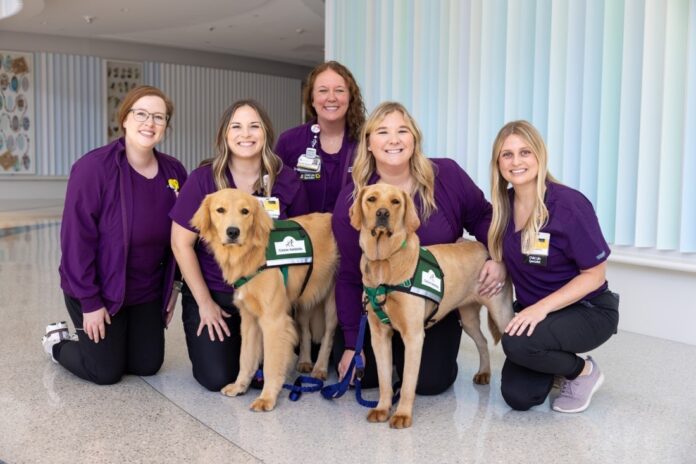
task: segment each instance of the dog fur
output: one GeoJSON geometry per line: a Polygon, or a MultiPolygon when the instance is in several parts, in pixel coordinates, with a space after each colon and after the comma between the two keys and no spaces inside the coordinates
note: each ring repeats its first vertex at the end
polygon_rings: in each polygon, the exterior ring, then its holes
{"type": "MultiPolygon", "coordinates": [[[[360,231],[360,245],[363,252],[360,264],[365,287],[376,287],[381,284],[397,285],[414,275],[419,253],[419,239],[415,232],[421,224],[416,209],[410,196],[397,187],[385,184],[374,184],[360,190],[350,211],[351,225],[360,231]]],[[[480,357],[479,369],[473,379],[476,384],[487,384],[490,380],[490,363],[487,342],[480,328],[480,309],[482,304],[488,308],[489,327],[496,344],[513,315],[511,283],[507,281],[499,294],[490,298],[479,296],[478,276],[488,256],[485,247],[479,242],[464,241],[453,244],[434,245],[426,247],[436,258],[444,273],[444,296],[433,319],[439,320],[458,307],[464,331],[475,341],[480,357]]],[[[431,300],[401,292],[392,292],[387,295],[384,310],[391,320],[391,326],[382,323],[369,307],[368,318],[378,373],[380,395],[378,406],[370,411],[366,419],[371,422],[383,422],[388,419],[392,402],[392,368],[391,337],[394,329],[400,333],[405,346],[405,358],[400,401],[390,421],[390,427],[404,428],[412,425],[412,413],[424,339],[425,320],[436,306],[431,300]]]]}
{"type": "MultiPolygon", "coordinates": [[[[279,268],[265,269],[234,292],[233,302],[240,312],[242,338],[239,373],[235,382],[224,387],[221,392],[229,397],[245,393],[259,365],[263,359],[264,386],[260,395],[251,405],[251,409],[257,411],[269,411],[273,409],[294,356],[293,348],[298,342],[297,332],[291,316],[291,308],[295,308],[301,335],[298,369],[303,372],[311,371],[314,377],[326,379],[333,337],[337,322],[334,294],[335,276],[338,260],[337,247],[331,230],[331,213],[315,213],[292,218],[303,227],[311,239],[314,251],[312,273],[302,295],[301,288],[309,268],[308,264],[290,266],[286,287],[279,268]],[[314,329],[314,339],[322,343],[316,363],[312,369],[310,354],[312,337],[310,327],[314,329]]],[[[226,282],[232,284],[240,278],[254,274],[266,261],[266,249],[273,222],[255,197],[236,189],[224,189],[206,196],[191,222],[208,245],[221,268],[226,282]]]]}

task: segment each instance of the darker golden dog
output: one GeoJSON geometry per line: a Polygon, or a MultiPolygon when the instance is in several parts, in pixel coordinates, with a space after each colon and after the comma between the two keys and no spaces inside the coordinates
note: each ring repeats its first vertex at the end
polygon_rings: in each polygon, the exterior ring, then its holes
{"type": "Polygon", "coordinates": [[[326,379],[333,336],[337,323],[334,293],[335,272],[338,260],[337,248],[331,229],[331,215],[315,213],[291,219],[304,228],[313,245],[313,267],[309,279],[305,281],[310,266],[306,264],[288,266],[287,285],[279,268],[262,268],[266,263],[266,249],[274,223],[255,197],[235,189],[224,189],[206,196],[191,222],[211,249],[227,283],[233,284],[243,277],[252,277],[234,292],[233,302],[240,312],[242,342],[240,356],[240,370],[236,381],[222,389],[223,395],[234,396],[243,394],[248,388],[255,372],[263,359],[264,386],[260,396],[251,404],[251,410],[266,411],[273,409],[294,355],[293,350],[298,338],[291,314],[292,306],[296,309],[302,337],[298,369],[306,372],[312,368],[310,356],[310,324],[314,330],[315,342],[321,335],[321,348],[311,375],[326,379]],[[316,330],[322,321],[324,326],[323,331],[316,330]]]}
{"type": "MultiPolygon", "coordinates": [[[[489,325],[496,344],[513,314],[511,284],[507,282],[500,293],[490,298],[478,295],[478,276],[487,258],[486,248],[480,242],[461,242],[426,247],[437,260],[444,274],[444,294],[436,312],[434,302],[416,295],[396,291],[386,294],[384,309],[392,325],[383,324],[372,309],[368,308],[368,318],[377,365],[380,395],[378,406],[370,411],[367,418],[372,422],[388,420],[392,404],[392,386],[391,343],[392,329],[399,331],[404,342],[405,354],[400,403],[390,421],[391,426],[397,428],[409,427],[412,423],[412,412],[421,358],[426,319],[440,320],[449,312],[458,307],[464,331],[475,341],[480,357],[480,365],[473,382],[487,384],[490,379],[490,362],[486,339],[481,332],[479,316],[481,305],[488,307],[489,325]]],[[[360,245],[363,251],[361,266],[364,286],[374,288],[380,285],[398,285],[414,276],[419,254],[419,239],[415,232],[421,224],[410,196],[397,187],[384,184],[377,184],[361,188],[350,211],[351,223],[360,233],[360,245]]]]}

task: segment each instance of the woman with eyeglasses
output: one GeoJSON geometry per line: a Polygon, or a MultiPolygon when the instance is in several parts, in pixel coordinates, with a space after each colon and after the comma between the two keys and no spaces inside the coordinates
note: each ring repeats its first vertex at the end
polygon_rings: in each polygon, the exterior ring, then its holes
{"type": "Polygon", "coordinates": [[[252,100],[241,100],[228,107],[221,117],[216,134],[214,158],[203,162],[200,167],[194,170],[170,214],[173,221],[171,239],[172,247],[185,281],[182,293],[182,317],[188,351],[194,377],[205,389],[217,391],[235,380],[238,374],[241,343],[241,320],[237,308],[232,305],[233,288],[225,282],[220,268],[205,243],[199,240],[198,231],[191,226],[190,222],[205,196],[225,188],[236,188],[257,197],[271,217],[283,219],[308,213],[308,200],[304,187],[291,170],[273,152],[274,135],[270,119],[260,104],[252,100]]]}
{"type": "Polygon", "coordinates": [[[180,286],[174,282],[176,266],[169,244],[171,224],[168,214],[175,202],[179,187],[187,180],[186,170],[178,160],[154,148],[164,137],[174,111],[172,103],[164,93],[155,87],[141,86],[130,91],[123,100],[117,116],[125,137],[85,154],[73,165],[68,182],[61,231],[61,263],[59,269],[66,307],[78,334],[69,335],[66,322],[50,323],[42,340],[44,349],[51,358],[79,377],[97,384],[114,384],[125,374],[147,376],[155,374],[161,367],[164,356],[164,329],[171,319],[180,286]]]}

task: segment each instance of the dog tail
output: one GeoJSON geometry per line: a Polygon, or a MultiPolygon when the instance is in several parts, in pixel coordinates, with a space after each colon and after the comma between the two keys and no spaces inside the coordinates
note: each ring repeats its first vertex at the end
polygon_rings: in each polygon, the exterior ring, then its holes
{"type": "Polygon", "coordinates": [[[489,330],[491,334],[493,337],[494,345],[498,343],[501,339],[502,338],[502,334],[499,329],[497,325],[493,319],[490,314],[490,312],[486,312],[488,313],[488,324],[489,330]]]}

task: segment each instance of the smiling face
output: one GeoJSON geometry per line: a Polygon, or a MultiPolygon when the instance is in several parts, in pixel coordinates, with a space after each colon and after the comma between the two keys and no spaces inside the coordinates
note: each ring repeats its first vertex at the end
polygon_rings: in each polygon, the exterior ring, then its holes
{"type": "Polygon", "coordinates": [[[515,134],[511,134],[504,141],[498,157],[498,168],[503,178],[514,187],[518,187],[528,185],[534,185],[539,171],[539,163],[536,156],[527,142],[521,137],[515,134]]]}
{"type": "Polygon", "coordinates": [[[234,157],[245,158],[249,158],[260,157],[266,140],[266,137],[261,118],[255,109],[246,105],[240,107],[235,111],[230,119],[226,139],[228,145],[234,157]]]}
{"type": "Polygon", "coordinates": [[[166,130],[166,125],[157,125],[154,120],[155,116],[167,115],[167,108],[163,99],[157,96],[149,95],[140,98],[132,105],[131,110],[123,122],[123,126],[127,146],[145,150],[152,150],[162,139],[166,130]],[[145,121],[141,122],[135,120],[135,111],[141,110],[150,114],[145,121]]]}
{"type": "Polygon", "coordinates": [[[316,76],[314,83],[312,93],[312,105],[317,114],[319,122],[326,121],[336,121],[345,120],[346,114],[348,110],[350,99],[349,87],[343,77],[331,69],[327,69],[316,76]]]}
{"type": "Polygon", "coordinates": [[[368,140],[367,148],[374,156],[378,170],[387,169],[409,169],[409,162],[414,152],[414,136],[407,124],[403,114],[399,111],[393,111],[385,116],[384,118],[370,134],[368,140]]]}

